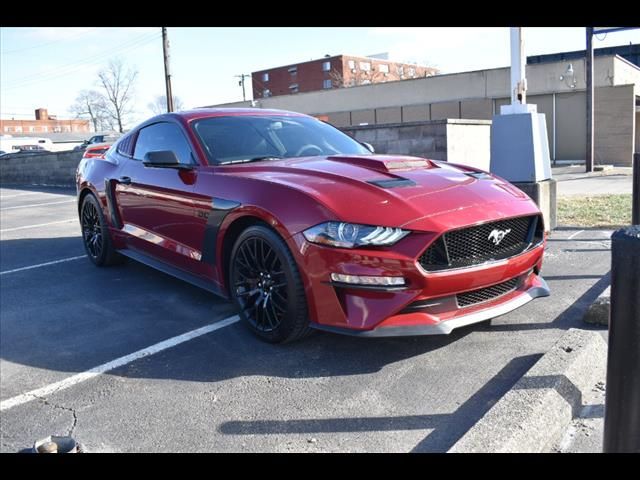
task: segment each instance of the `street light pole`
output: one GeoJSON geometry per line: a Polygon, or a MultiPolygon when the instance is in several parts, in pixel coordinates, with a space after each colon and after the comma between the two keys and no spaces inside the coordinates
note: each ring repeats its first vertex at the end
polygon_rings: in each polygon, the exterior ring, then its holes
{"type": "Polygon", "coordinates": [[[165,80],[166,86],[167,108],[168,112],[174,112],[173,98],[171,84],[171,78],[169,62],[169,43],[167,35],[166,27],[162,27],[163,50],[164,60],[165,80]]]}

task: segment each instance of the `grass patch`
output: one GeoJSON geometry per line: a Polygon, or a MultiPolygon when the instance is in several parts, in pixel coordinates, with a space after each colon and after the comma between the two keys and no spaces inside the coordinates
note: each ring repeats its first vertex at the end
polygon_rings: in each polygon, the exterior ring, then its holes
{"type": "Polygon", "coordinates": [[[631,194],[620,194],[613,195],[571,196],[559,197],[557,201],[557,221],[558,225],[567,225],[589,227],[617,227],[631,224],[631,194]]]}

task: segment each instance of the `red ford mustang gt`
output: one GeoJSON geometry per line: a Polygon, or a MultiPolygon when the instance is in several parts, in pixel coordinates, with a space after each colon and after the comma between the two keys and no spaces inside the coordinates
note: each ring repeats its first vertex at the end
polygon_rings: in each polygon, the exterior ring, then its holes
{"type": "Polygon", "coordinates": [[[368,147],[313,117],[285,111],[253,109],[202,109],[153,117],[119,139],[102,158],[83,158],[77,169],[78,208],[86,254],[99,267],[129,257],[235,301],[244,322],[260,337],[271,342],[295,341],[315,329],[365,336],[445,334],[458,327],[487,320],[510,311],[550,291],[540,274],[545,238],[541,211],[524,193],[502,179],[472,168],[414,157],[373,154],[368,147]]]}

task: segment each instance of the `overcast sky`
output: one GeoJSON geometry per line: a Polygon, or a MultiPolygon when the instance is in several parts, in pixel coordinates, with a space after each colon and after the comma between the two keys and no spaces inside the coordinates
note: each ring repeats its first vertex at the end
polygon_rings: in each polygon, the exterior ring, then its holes
{"type": "MultiPolygon", "coordinates": [[[[174,94],[180,97],[187,108],[242,100],[242,91],[235,75],[272,67],[316,59],[325,55],[350,54],[364,56],[388,51],[391,59],[416,62],[436,66],[444,73],[509,66],[509,27],[469,28],[430,27],[420,28],[320,28],[217,28],[169,28],[174,94]]],[[[109,59],[119,57],[139,71],[135,101],[136,114],[132,121],[141,121],[151,115],[146,105],[157,95],[165,93],[162,48],[160,28],[108,27],[74,28],[49,27],[45,28],[0,28],[0,114],[3,118],[32,119],[34,108],[43,107],[62,118],[70,116],[68,110],[80,90],[96,87],[97,72],[109,59]]],[[[526,54],[531,55],[585,49],[584,28],[528,28],[524,29],[526,54]]],[[[595,39],[595,48],[640,42],[640,29],[599,35],[595,39]]],[[[247,97],[251,99],[251,85],[247,80],[247,97]]]]}

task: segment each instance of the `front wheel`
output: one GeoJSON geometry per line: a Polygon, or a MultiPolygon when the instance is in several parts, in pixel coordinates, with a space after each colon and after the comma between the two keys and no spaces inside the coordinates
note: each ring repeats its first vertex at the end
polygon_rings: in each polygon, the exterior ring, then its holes
{"type": "Polygon", "coordinates": [[[304,288],[296,263],[285,242],[274,232],[266,227],[257,225],[248,228],[239,236],[232,250],[230,266],[230,294],[240,311],[240,316],[247,326],[259,337],[271,343],[283,343],[301,339],[313,331],[309,326],[307,306],[304,288]]]}

